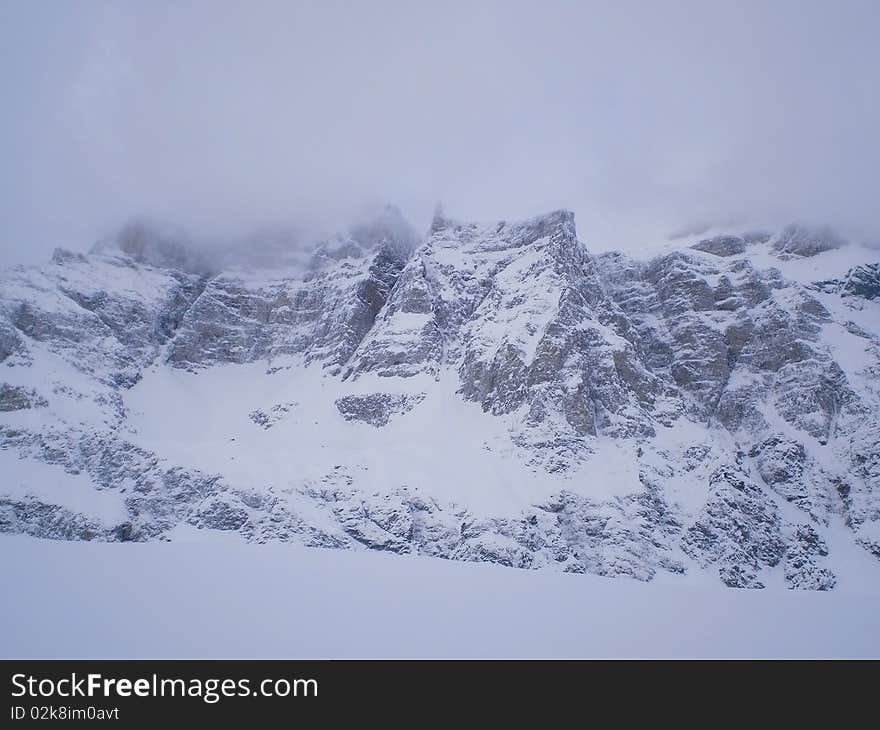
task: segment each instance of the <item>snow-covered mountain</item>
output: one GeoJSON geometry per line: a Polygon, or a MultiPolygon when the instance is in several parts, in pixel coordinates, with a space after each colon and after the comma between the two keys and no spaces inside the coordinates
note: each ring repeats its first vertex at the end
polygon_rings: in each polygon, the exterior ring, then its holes
{"type": "Polygon", "coordinates": [[[880,581],[880,252],[844,241],[830,231],[793,226],[771,233],[723,234],[685,242],[646,261],[614,253],[594,255],[578,240],[573,214],[560,210],[526,221],[467,225],[437,214],[423,238],[391,207],[376,219],[296,255],[215,260],[147,226],[130,227],[86,256],[59,250],[47,266],[10,269],[0,279],[0,531],[75,540],[174,540],[195,529],[225,530],[251,541],[289,541],[311,546],[381,550],[597,575],[815,589],[880,581]]]}

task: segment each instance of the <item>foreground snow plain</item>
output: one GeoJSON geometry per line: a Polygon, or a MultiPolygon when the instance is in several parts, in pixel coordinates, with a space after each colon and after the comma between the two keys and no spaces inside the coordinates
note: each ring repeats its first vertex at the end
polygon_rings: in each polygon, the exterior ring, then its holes
{"type": "Polygon", "coordinates": [[[305,548],[289,544],[246,544],[206,531],[177,534],[172,542],[114,543],[45,541],[23,536],[0,536],[0,581],[4,587],[0,658],[405,658],[572,658],[576,657],[677,658],[763,658],[880,657],[880,592],[871,589],[824,592],[781,590],[740,590],[663,581],[646,584],[631,580],[511,569],[489,564],[464,563],[414,556],[305,548]]]}

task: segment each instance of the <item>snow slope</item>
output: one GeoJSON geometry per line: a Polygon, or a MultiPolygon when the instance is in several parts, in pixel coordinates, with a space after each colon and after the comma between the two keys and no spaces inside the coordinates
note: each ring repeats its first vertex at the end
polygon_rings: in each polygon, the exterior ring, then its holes
{"type": "Polygon", "coordinates": [[[566,487],[585,496],[604,497],[637,492],[640,487],[632,453],[636,445],[607,439],[599,446],[600,456],[567,473],[550,474],[529,468],[508,436],[506,420],[485,414],[479,405],[458,398],[453,372],[440,379],[421,374],[395,383],[369,373],[347,384],[314,368],[296,368],[267,375],[264,364],[220,365],[198,374],[154,366],[125,396],[131,440],[144,448],[163,455],[169,462],[210,472],[221,471],[230,484],[267,493],[319,481],[334,469],[353,475],[364,492],[386,491],[390,485],[404,485],[428,498],[470,509],[481,515],[510,516],[566,487]],[[392,419],[381,428],[356,420],[344,421],[335,402],[344,396],[365,397],[376,392],[423,396],[417,407],[392,419]],[[256,409],[273,417],[267,427],[249,417],[256,409]],[[279,403],[285,410],[272,411],[279,403]]]}
{"type": "Polygon", "coordinates": [[[181,534],[175,543],[66,543],[15,536],[0,536],[0,581],[5,587],[0,658],[202,658],[589,657],[729,658],[880,657],[880,592],[729,591],[719,586],[699,588],[552,573],[518,571],[490,565],[347,551],[308,549],[286,544],[247,545],[223,536],[194,531],[196,536],[181,534]]]}

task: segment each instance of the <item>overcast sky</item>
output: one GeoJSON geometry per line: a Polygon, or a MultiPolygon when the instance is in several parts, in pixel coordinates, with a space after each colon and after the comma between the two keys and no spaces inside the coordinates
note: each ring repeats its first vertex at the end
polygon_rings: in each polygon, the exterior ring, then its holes
{"type": "Polygon", "coordinates": [[[371,203],[394,201],[423,229],[437,200],[453,218],[521,218],[563,206],[575,210],[581,239],[596,251],[616,246],[636,251],[645,241],[700,222],[830,221],[861,237],[880,233],[880,1],[800,0],[543,2],[403,2],[354,0],[219,2],[0,0],[0,164],[1,265],[45,259],[56,244],[80,250],[132,215],[150,215],[182,224],[208,235],[294,221],[330,225],[371,203]]]}

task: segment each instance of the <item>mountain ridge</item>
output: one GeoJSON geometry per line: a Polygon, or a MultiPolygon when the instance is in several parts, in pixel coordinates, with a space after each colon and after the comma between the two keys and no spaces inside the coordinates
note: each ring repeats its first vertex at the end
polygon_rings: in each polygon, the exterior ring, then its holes
{"type": "Polygon", "coordinates": [[[728,586],[831,589],[852,573],[880,576],[880,347],[877,264],[866,259],[829,278],[811,274],[818,264],[856,256],[832,231],[791,226],[774,233],[717,236],[643,262],[615,252],[592,255],[578,239],[572,212],[560,210],[520,222],[460,223],[439,212],[422,238],[392,208],[376,219],[315,247],[306,260],[279,272],[246,265],[208,272],[160,237],[155,248],[144,231],[86,255],[58,251],[48,266],[6,271],[0,279],[0,454],[15,479],[0,496],[0,530],[71,539],[172,539],[178,525],[234,531],[251,540],[289,540],[325,547],[358,547],[649,580],[659,574],[716,576],[728,586]],[[80,499],[44,485],[47,464],[82,480],[80,499]]]}

